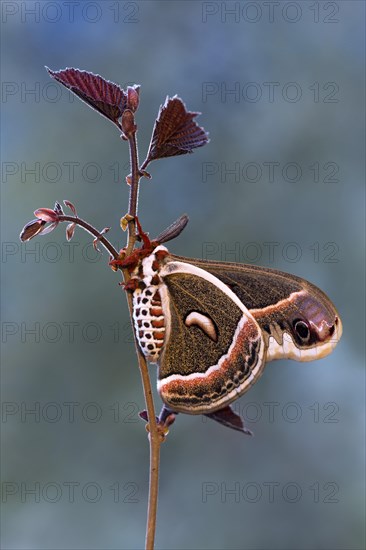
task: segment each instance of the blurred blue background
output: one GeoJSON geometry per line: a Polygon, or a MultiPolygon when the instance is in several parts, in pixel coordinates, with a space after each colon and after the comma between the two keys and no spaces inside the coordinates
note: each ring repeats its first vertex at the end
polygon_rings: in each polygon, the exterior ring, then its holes
{"type": "Polygon", "coordinates": [[[139,83],[142,87],[138,114],[140,157],[144,158],[156,114],[166,95],[180,94],[189,109],[203,112],[198,120],[210,134],[210,144],[191,155],[162,160],[151,164],[152,181],[141,180],[140,217],[144,228],[154,236],[185,211],[191,216],[188,228],[169,248],[180,255],[253,263],[285,270],[311,280],[329,295],[338,308],[344,324],[344,337],[333,354],[315,364],[280,361],[269,364],[261,380],[234,405],[256,436],[250,439],[201,417],[179,416],[162,450],[160,494],[156,547],[162,549],[344,550],[364,548],[364,254],[364,3],[349,0],[332,2],[8,2],[2,2],[2,260],[3,282],[2,325],[2,547],[8,549],[138,549],[143,548],[147,499],[148,447],[143,423],[137,418],[144,405],[123,290],[117,285],[119,277],[107,267],[108,255],[95,255],[88,235],[79,230],[68,245],[63,228],[23,245],[17,240],[21,228],[39,207],[52,207],[56,200],[71,199],[81,216],[101,228],[111,225],[110,238],[119,248],[126,242],[118,223],[127,210],[128,149],[113,126],[48,78],[44,65],[56,70],[70,66],[92,71],[120,84],[139,83]]]}

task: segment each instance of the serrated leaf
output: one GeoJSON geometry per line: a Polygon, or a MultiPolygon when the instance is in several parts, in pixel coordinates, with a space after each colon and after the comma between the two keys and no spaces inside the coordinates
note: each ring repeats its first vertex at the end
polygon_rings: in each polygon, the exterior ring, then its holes
{"type": "Polygon", "coordinates": [[[68,68],[58,71],[53,71],[46,67],[50,76],[63,85],[76,95],[91,107],[110,120],[119,127],[118,121],[126,107],[127,100],[127,96],[123,89],[118,85],[110,81],[103,78],[97,74],[72,68],[68,68]]]}
{"type": "Polygon", "coordinates": [[[165,103],[160,108],[153,132],[146,161],[144,163],[145,167],[150,161],[162,158],[190,153],[196,148],[204,145],[209,141],[208,136],[204,129],[197,124],[194,119],[199,113],[191,112],[187,111],[184,103],[179,97],[175,96],[172,98],[167,97],[165,103]]]}

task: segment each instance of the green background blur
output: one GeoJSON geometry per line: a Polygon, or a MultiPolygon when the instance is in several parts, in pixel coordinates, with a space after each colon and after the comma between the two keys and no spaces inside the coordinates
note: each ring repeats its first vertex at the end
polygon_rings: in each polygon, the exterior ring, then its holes
{"type": "Polygon", "coordinates": [[[198,121],[210,132],[211,143],[193,154],[159,161],[149,166],[154,179],[141,181],[139,213],[144,228],[154,236],[185,211],[191,216],[187,229],[169,248],[177,254],[250,263],[277,268],[308,278],[333,299],[343,320],[344,336],[332,355],[316,363],[276,362],[269,365],[260,381],[235,406],[256,436],[250,439],[199,416],[179,416],[162,450],[157,549],[354,550],[364,548],[364,297],[363,293],[364,237],[364,1],[329,2],[2,2],[2,262],[3,276],[2,333],[2,548],[9,549],[138,549],[143,548],[147,498],[148,448],[144,426],[137,416],[144,406],[124,295],[106,257],[94,254],[88,235],[78,230],[73,241],[67,245],[63,228],[23,245],[17,236],[37,207],[50,207],[66,198],[77,206],[79,215],[99,227],[111,226],[110,239],[120,248],[126,243],[118,222],[127,209],[128,148],[112,125],[48,78],[44,65],[56,70],[69,66],[92,71],[122,85],[141,83],[141,104],[138,112],[140,159],[144,158],[157,112],[166,95],[180,94],[190,110],[203,112],[198,121]]]}

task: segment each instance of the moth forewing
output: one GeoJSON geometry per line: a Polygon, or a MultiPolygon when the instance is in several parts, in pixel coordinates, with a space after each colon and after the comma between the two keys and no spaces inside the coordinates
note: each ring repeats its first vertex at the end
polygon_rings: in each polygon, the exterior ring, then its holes
{"type": "Polygon", "coordinates": [[[259,378],[265,363],[265,345],[260,327],[252,315],[231,289],[210,273],[191,263],[173,260],[165,263],[159,273],[165,287],[161,292],[165,318],[170,320],[166,324],[166,338],[159,362],[159,375],[158,388],[164,402],[174,410],[194,414],[206,413],[218,410],[232,402],[246,391],[259,378]]]}

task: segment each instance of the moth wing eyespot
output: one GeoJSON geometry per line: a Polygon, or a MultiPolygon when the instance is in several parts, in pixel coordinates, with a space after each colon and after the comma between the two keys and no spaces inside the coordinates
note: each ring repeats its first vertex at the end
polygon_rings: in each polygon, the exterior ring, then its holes
{"type": "Polygon", "coordinates": [[[309,340],[310,336],[311,333],[310,328],[306,322],[304,320],[300,319],[295,319],[293,322],[293,327],[297,335],[301,340],[305,342],[309,340]]]}

